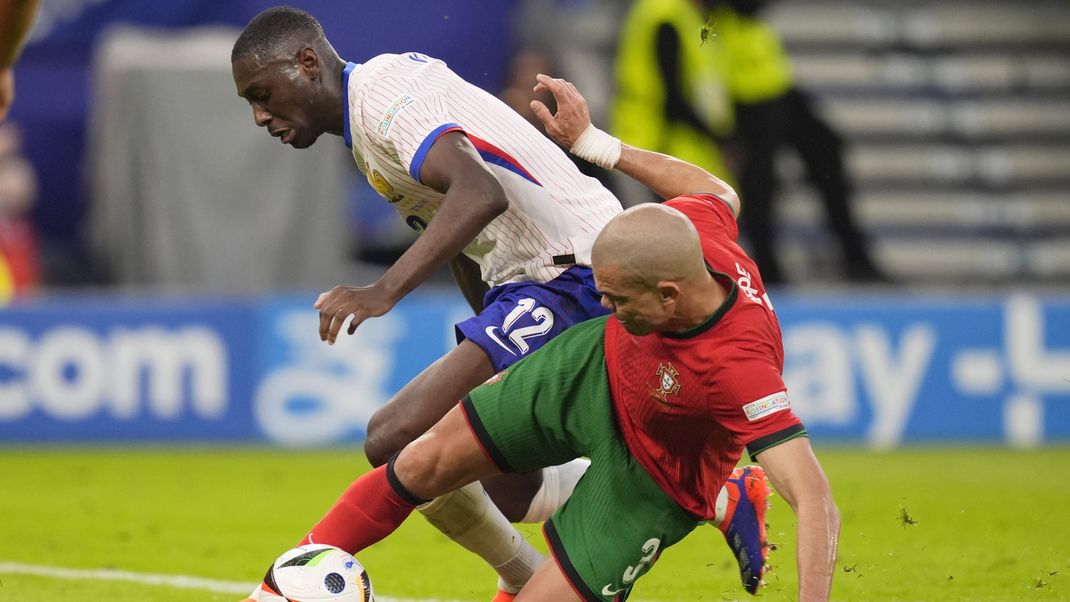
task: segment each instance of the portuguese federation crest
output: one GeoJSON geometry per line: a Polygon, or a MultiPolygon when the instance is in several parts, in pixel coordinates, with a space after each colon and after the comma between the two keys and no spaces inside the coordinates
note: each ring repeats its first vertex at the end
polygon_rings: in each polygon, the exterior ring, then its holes
{"type": "Polygon", "coordinates": [[[677,377],[679,373],[669,362],[660,362],[656,374],[658,381],[658,387],[654,387],[648,386],[650,396],[656,401],[667,406],[672,406],[668,399],[669,395],[678,395],[681,386],[677,377]]]}

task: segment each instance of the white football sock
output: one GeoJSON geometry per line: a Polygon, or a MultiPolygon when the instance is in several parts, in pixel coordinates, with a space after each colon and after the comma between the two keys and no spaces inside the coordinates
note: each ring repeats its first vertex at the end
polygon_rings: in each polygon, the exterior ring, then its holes
{"type": "Polygon", "coordinates": [[[528,510],[521,522],[528,523],[542,522],[549,518],[571,495],[579,481],[590,465],[590,460],[583,458],[578,458],[562,465],[542,469],[543,484],[533,498],[528,510]]]}
{"type": "Polygon", "coordinates": [[[437,498],[417,508],[433,526],[463,547],[483,558],[499,574],[499,588],[510,593],[518,592],[542,563],[544,557],[530,545],[492,502],[480,483],[476,482],[437,498]]]}
{"type": "Polygon", "coordinates": [[[729,492],[727,486],[722,486],[715,502],[715,515],[714,519],[708,522],[714,526],[719,528],[721,524],[725,519],[729,502],[729,492]]]}

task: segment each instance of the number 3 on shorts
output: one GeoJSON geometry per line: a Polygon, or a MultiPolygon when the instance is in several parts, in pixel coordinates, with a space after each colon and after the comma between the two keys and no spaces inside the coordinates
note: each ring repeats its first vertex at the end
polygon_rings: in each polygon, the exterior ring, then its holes
{"type": "MultiPolygon", "coordinates": [[[[521,355],[525,354],[531,349],[526,340],[547,333],[552,329],[554,322],[553,313],[545,307],[535,305],[535,300],[530,298],[521,298],[517,305],[505,318],[501,327],[501,333],[519,349],[521,355]],[[535,324],[518,328],[512,329],[516,322],[526,314],[530,314],[535,324]]],[[[485,328],[485,332],[494,342],[513,355],[518,355],[497,334],[498,327],[490,326],[485,328]]]]}

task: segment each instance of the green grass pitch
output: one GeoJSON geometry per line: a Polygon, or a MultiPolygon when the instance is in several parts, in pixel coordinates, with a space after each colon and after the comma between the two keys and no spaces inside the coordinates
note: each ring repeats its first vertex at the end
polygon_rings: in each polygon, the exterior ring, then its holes
{"type": "MultiPolygon", "coordinates": [[[[233,448],[25,449],[8,447],[0,450],[0,567],[10,563],[71,569],[113,569],[137,573],[181,575],[254,584],[272,559],[298,539],[354,477],[367,469],[359,450],[343,449],[309,452],[233,448]]],[[[991,448],[913,449],[886,453],[822,447],[817,452],[829,475],[844,520],[832,597],[837,600],[920,601],[972,601],[1070,600],[1070,448],[1022,452],[991,448]]],[[[490,600],[494,576],[474,557],[454,546],[415,516],[392,537],[358,555],[371,574],[378,595],[395,599],[490,600]]],[[[705,526],[668,552],[636,588],[632,599],[648,601],[751,600],[738,585],[733,561],[718,531],[705,526]]],[[[242,595],[109,580],[60,578],[0,569],[0,600],[39,602],[93,600],[156,602],[187,600],[235,601],[242,595]]],[[[793,516],[785,501],[775,497],[770,515],[774,570],[757,600],[795,600],[793,516]]],[[[540,529],[526,525],[520,529],[544,550],[540,529]]]]}

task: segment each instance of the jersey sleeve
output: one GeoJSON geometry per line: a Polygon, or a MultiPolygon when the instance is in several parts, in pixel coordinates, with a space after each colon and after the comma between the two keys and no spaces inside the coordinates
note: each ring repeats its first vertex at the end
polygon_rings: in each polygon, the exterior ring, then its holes
{"type": "Polygon", "coordinates": [[[765,450],[796,437],[807,435],[804,425],[791,409],[786,387],[778,369],[768,362],[760,358],[735,357],[720,370],[717,377],[719,384],[711,398],[711,406],[716,419],[735,436],[753,458],[765,450]]]}
{"type": "Polygon", "coordinates": [[[435,141],[444,134],[451,131],[464,131],[463,127],[448,109],[450,105],[441,88],[429,86],[407,73],[389,73],[381,76],[376,82],[374,89],[365,96],[366,104],[364,108],[369,117],[368,129],[371,137],[379,144],[396,154],[399,161],[413,179],[420,183],[420,170],[428,152],[435,141]]]}
{"type": "Polygon", "coordinates": [[[689,217],[701,234],[706,235],[717,232],[722,234],[732,241],[736,241],[739,235],[738,224],[729,204],[716,195],[709,193],[699,194],[677,197],[666,201],[662,204],[679,210],[689,217]]]}

